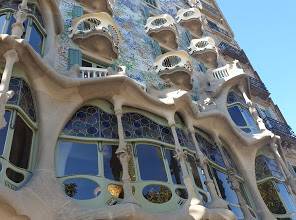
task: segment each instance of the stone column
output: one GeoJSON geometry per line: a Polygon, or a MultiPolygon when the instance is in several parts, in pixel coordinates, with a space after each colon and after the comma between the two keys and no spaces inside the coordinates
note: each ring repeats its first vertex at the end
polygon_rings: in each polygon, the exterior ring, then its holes
{"type": "Polygon", "coordinates": [[[5,68],[3,72],[0,87],[0,129],[6,126],[7,122],[6,122],[4,117],[5,111],[5,104],[6,106],[8,100],[13,97],[14,93],[13,91],[8,91],[9,89],[10,80],[11,78],[14,64],[19,61],[17,52],[13,49],[8,51],[3,55],[4,57],[6,62],[5,64],[5,68]]]}
{"type": "Polygon", "coordinates": [[[245,199],[242,194],[240,187],[240,183],[236,176],[236,172],[238,172],[231,166],[230,162],[226,156],[224,151],[223,149],[223,145],[218,135],[215,135],[215,141],[221,153],[221,154],[226,166],[228,174],[228,180],[232,187],[231,187],[235,192],[237,196],[240,207],[244,215],[244,219],[249,220],[255,220],[256,218],[252,216],[249,209],[248,209],[246,200],[245,199]]]}
{"type": "Polygon", "coordinates": [[[16,21],[12,26],[12,35],[18,37],[16,38],[21,38],[25,30],[23,24],[24,22],[27,18],[27,14],[28,10],[27,3],[28,0],[23,0],[21,4],[18,7],[18,9],[14,15],[16,21]]]}
{"type": "Polygon", "coordinates": [[[117,150],[116,153],[120,161],[122,168],[123,173],[122,174],[122,178],[124,193],[124,198],[123,202],[126,203],[136,203],[132,192],[131,178],[129,174],[129,166],[128,164],[131,156],[129,154],[126,143],[124,139],[124,132],[122,122],[122,107],[120,103],[116,101],[115,100],[114,105],[115,114],[117,118],[118,127],[119,145],[117,150]]]}
{"type": "Polygon", "coordinates": [[[187,189],[188,193],[188,199],[187,203],[188,203],[191,205],[195,205],[202,204],[202,199],[201,195],[196,193],[195,190],[194,184],[191,178],[187,168],[186,165],[186,156],[182,148],[178,139],[178,135],[177,135],[175,122],[176,121],[172,120],[168,122],[171,129],[174,139],[176,149],[177,157],[180,163],[182,172],[183,174],[184,183],[187,189]]]}
{"type": "Polygon", "coordinates": [[[270,145],[271,149],[272,152],[276,160],[282,169],[286,177],[286,182],[290,187],[293,193],[296,195],[296,180],[288,168],[286,163],[285,163],[283,159],[280,155],[278,149],[278,147],[280,143],[280,137],[276,136],[274,136],[272,141],[270,145]]]}
{"type": "Polygon", "coordinates": [[[226,201],[221,198],[217,193],[214,182],[210,176],[207,163],[208,163],[207,157],[201,152],[198,142],[196,138],[194,129],[192,126],[189,130],[194,143],[196,149],[197,155],[200,165],[204,172],[206,180],[206,183],[205,183],[207,186],[212,200],[209,206],[211,208],[221,208],[228,209],[226,201]]]}
{"type": "Polygon", "coordinates": [[[243,96],[243,97],[247,104],[249,108],[249,110],[256,122],[261,132],[267,130],[263,120],[262,117],[261,119],[253,103],[249,98],[246,93],[244,87],[242,85],[238,85],[240,86],[238,87],[243,96]]]}

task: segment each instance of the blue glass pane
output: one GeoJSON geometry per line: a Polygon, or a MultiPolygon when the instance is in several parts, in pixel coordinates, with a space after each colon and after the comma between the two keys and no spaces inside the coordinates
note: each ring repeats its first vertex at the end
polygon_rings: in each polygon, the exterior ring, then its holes
{"type": "Polygon", "coordinates": [[[8,127],[10,121],[11,113],[10,111],[5,111],[4,117],[6,122],[7,122],[6,126],[4,128],[0,129],[0,155],[4,154],[3,153],[6,140],[7,133],[8,127]]]}
{"type": "Polygon", "coordinates": [[[238,127],[239,126],[247,126],[247,124],[243,116],[239,107],[237,106],[231,106],[233,107],[228,107],[228,111],[232,119],[238,127]]]}
{"type": "Polygon", "coordinates": [[[250,112],[247,108],[242,107],[241,109],[245,119],[247,122],[248,126],[252,128],[253,132],[256,132],[258,129],[257,124],[254,119],[250,112]]]}
{"type": "Polygon", "coordinates": [[[179,161],[176,159],[175,155],[175,151],[166,149],[168,150],[165,150],[166,159],[167,159],[170,171],[172,178],[173,183],[176,184],[184,184],[183,179],[183,175],[179,161]]]}
{"type": "Polygon", "coordinates": [[[29,44],[35,49],[35,51],[41,55],[42,54],[43,46],[43,38],[44,38],[43,36],[35,24],[33,23],[31,31],[29,40],[29,44]]]}
{"type": "Polygon", "coordinates": [[[123,116],[122,121],[126,139],[141,138],[145,138],[152,139],[160,141],[171,144],[174,144],[174,139],[170,128],[161,125],[144,116],[137,113],[125,113],[123,116]]]}
{"type": "Polygon", "coordinates": [[[57,161],[57,175],[59,176],[82,175],[98,175],[99,170],[98,169],[98,153],[96,144],[90,144],[74,142],[60,141],[58,143],[57,158],[56,163],[57,161]]]}
{"type": "Polygon", "coordinates": [[[4,26],[6,22],[6,16],[8,15],[4,14],[0,16],[0,33],[2,34],[4,30],[3,31],[4,27],[4,26]]]}
{"type": "Polygon", "coordinates": [[[7,34],[11,35],[12,28],[12,24],[14,24],[16,20],[15,20],[14,16],[10,15],[8,29],[7,30],[7,34]]]}
{"type": "Polygon", "coordinates": [[[161,148],[150,145],[144,144],[141,144],[137,145],[137,154],[140,172],[141,178],[142,180],[159,181],[167,182],[167,177],[164,165],[163,160],[162,154],[160,149],[161,148]]]}
{"type": "Polygon", "coordinates": [[[120,161],[117,156],[116,153],[117,148],[118,150],[118,146],[112,145],[105,145],[103,148],[103,152],[104,170],[104,176],[109,179],[117,181],[119,181],[121,180],[122,172],[122,167],[120,161]]]}
{"type": "Polygon", "coordinates": [[[195,135],[202,152],[212,161],[219,165],[220,166],[225,167],[225,164],[222,155],[220,151],[216,145],[212,144],[200,135],[196,133],[195,135]]]}
{"type": "Polygon", "coordinates": [[[233,212],[236,216],[238,220],[244,220],[244,216],[242,211],[241,208],[239,208],[235,206],[229,205],[229,207],[233,212]]]}
{"type": "Polygon", "coordinates": [[[228,176],[225,174],[221,172],[216,169],[213,168],[213,172],[219,188],[219,190],[221,194],[222,198],[229,202],[233,204],[238,204],[238,199],[236,194],[234,190],[233,190],[231,185],[228,181],[228,176]]]}
{"type": "Polygon", "coordinates": [[[280,195],[281,198],[285,204],[287,209],[288,209],[289,212],[296,212],[296,207],[295,202],[292,195],[287,191],[287,188],[285,184],[283,183],[277,183],[276,186],[277,184],[278,191],[280,195]]]}
{"type": "Polygon", "coordinates": [[[200,176],[199,175],[198,168],[195,157],[191,156],[193,155],[188,155],[187,158],[188,162],[190,166],[191,173],[193,177],[195,184],[195,185],[201,189],[203,189],[203,187],[200,176]]]}
{"type": "Polygon", "coordinates": [[[67,196],[77,200],[87,200],[95,198],[101,193],[101,189],[99,185],[95,182],[91,180],[83,178],[75,178],[71,179],[68,179],[64,181],[64,190],[67,196]]]}
{"type": "Polygon", "coordinates": [[[63,134],[72,136],[87,137],[98,137],[112,139],[118,139],[118,132],[117,121],[116,116],[105,112],[95,106],[84,106],[78,110],[67,124],[63,130],[63,134]]]}

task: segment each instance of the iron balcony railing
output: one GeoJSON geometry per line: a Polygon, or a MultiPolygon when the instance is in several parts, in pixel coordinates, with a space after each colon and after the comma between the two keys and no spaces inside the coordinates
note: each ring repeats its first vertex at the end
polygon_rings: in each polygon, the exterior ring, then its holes
{"type": "Polygon", "coordinates": [[[200,1],[202,5],[202,8],[208,11],[214,15],[219,17],[220,16],[221,16],[219,12],[219,11],[209,4],[204,1],[200,1]]]}
{"type": "Polygon", "coordinates": [[[251,92],[253,95],[261,97],[262,99],[266,99],[268,98],[270,94],[264,83],[262,81],[250,76],[249,79],[249,81],[251,92]]]}
{"type": "Polygon", "coordinates": [[[208,26],[213,30],[214,30],[230,38],[231,38],[231,36],[228,31],[225,30],[221,28],[215,23],[207,19],[208,26]]]}
{"type": "Polygon", "coordinates": [[[264,118],[264,122],[267,128],[268,129],[275,133],[275,134],[280,136],[283,138],[281,139],[292,141],[296,143],[296,136],[295,134],[289,125],[285,123],[278,121],[270,117],[265,116],[267,117],[264,118]]]}
{"type": "Polygon", "coordinates": [[[236,48],[225,42],[221,42],[218,47],[219,47],[222,52],[223,55],[226,55],[240,61],[240,62],[245,64],[249,63],[249,62],[248,58],[243,50],[236,48]]]}

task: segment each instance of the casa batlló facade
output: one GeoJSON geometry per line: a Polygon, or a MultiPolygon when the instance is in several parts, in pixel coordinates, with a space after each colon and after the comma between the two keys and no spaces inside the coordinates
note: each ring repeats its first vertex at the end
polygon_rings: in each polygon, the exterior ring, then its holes
{"type": "Polygon", "coordinates": [[[296,219],[296,137],[279,110],[270,98],[270,94],[244,52],[235,41],[233,33],[215,0],[0,0],[0,75],[0,219],[37,220],[102,220],[109,219],[124,220],[128,219],[161,220],[193,220],[272,219],[291,220],[296,219]]]}

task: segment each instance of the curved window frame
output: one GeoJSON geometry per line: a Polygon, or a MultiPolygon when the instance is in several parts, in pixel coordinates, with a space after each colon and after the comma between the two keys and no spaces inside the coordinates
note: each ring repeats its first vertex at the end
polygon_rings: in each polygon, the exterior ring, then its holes
{"type": "MultiPolygon", "coordinates": [[[[280,219],[285,218],[289,218],[293,219],[293,218],[296,214],[296,204],[294,207],[295,210],[291,212],[288,207],[285,200],[283,199],[278,187],[278,184],[282,184],[287,188],[283,174],[281,176],[275,176],[272,170],[270,170],[267,163],[269,162],[267,161],[266,160],[266,165],[270,172],[270,176],[266,176],[258,180],[256,176],[257,184],[258,186],[265,183],[269,182],[270,183],[272,184],[276,193],[282,204],[282,205],[286,212],[285,214],[276,214],[271,212],[275,217],[280,219]]],[[[291,197],[286,199],[291,199],[295,201],[296,201],[296,197],[287,190],[287,192],[291,197]]],[[[266,157],[267,156],[260,154],[262,155],[257,155],[257,157],[262,156],[266,157]]],[[[259,164],[255,164],[255,170],[258,165],[259,164]]],[[[268,157],[267,158],[271,160],[275,160],[268,157]]],[[[259,187],[258,187],[259,193],[260,191],[259,187]]],[[[281,171],[280,171],[281,173],[283,172],[281,171]]]]}
{"type": "Polygon", "coordinates": [[[228,112],[232,120],[236,125],[238,127],[244,132],[248,134],[253,134],[258,132],[259,130],[258,126],[255,121],[249,110],[249,108],[242,97],[236,91],[232,90],[228,93],[227,98],[227,106],[228,112]],[[237,116],[232,115],[230,111],[231,108],[237,108],[239,111],[240,115],[244,121],[244,124],[246,125],[241,125],[237,124],[233,118],[237,116]],[[235,96],[236,100],[230,101],[229,100],[229,96],[231,95],[235,96]],[[245,114],[246,112],[247,114],[247,115],[245,114]]]}
{"type": "MultiPolygon", "coordinates": [[[[34,14],[29,13],[27,17],[27,19],[24,23],[25,27],[24,35],[22,37],[24,40],[28,42],[37,53],[41,56],[45,55],[44,54],[45,47],[45,43],[47,35],[45,28],[43,26],[34,14]],[[42,39],[42,40],[41,47],[40,45],[39,51],[34,48],[32,44],[30,42],[32,36],[32,32],[34,27],[36,27],[36,33],[37,31],[42,39]]],[[[0,29],[0,34],[9,34],[11,31],[11,27],[10,25],[11,19],[14,19],[13,16],[16,11],[15,9],[9,8],[2,8],[4,9],[0,9],[0,17],[2,16],[6,16],[6,20],[3,25],[3,29],[1,31],[0,29]]]]}
{"type": "MultiPolygon", "coordinates": [[[[2,155],[0,153],[0,165],[1,163],[0,177],[4,178],[4,185],[13,190],[17,190],[24,186],[29,180],[31,178],[33,169],[35,165],[36,157],[37,150],[35,146],[36,144],[36,135],[38,126],[37,121],[34,121],[19,105],[19,99],[17,102],[18,104],[13,104],[8,102],[5,106],[5,112],[9,111],[10,113],[9,121],[7,121],[6,129],[6,138],[4,142],[2,155]],[[27,127],[31,132],[30,146],[28,146],[29,152],[25,161],[25,164],[19,165],[15,164],[17,161],[11,161],[11,153],[13,146],[13,141],[15,140],[16,122],[17,118],[19,118],[23,124],[23,125],[27,127]],[[9,168],[14,171],[13,177],[16,177],[18,175],[22,175],[23,179],[17,182],[8,177],[6,172],[9,168]]],[[[12,79],[21,80],[22,84],[25,83],[29,90],[30,89],[29,84],[21,77],[13,76],[12,79]]],[[[32,97],[33,106],[36,113],[36,108],[34,98],[32,97]]],[[[16,91],[13,97],[17,97],[16,91]]],[[[11,86],[9,90],[13,90],[11,86]]],[[[32,95],[31,90],[30,90],[30,94],[32,95]]]]}

